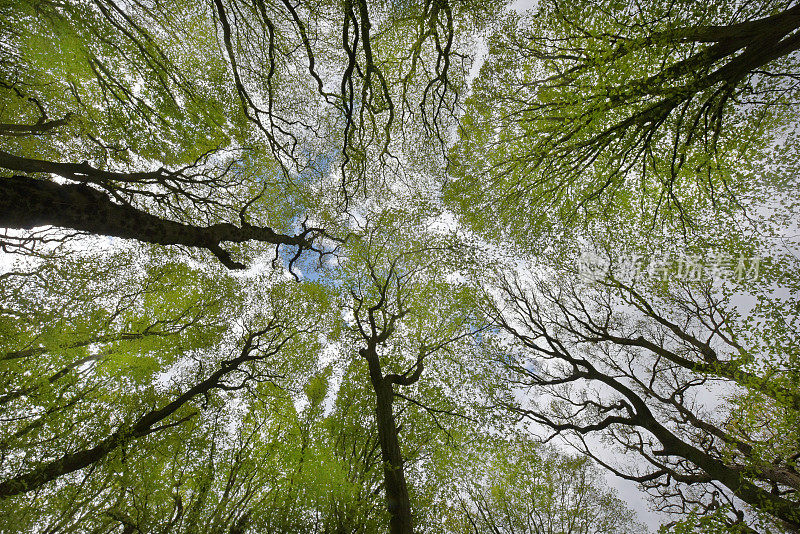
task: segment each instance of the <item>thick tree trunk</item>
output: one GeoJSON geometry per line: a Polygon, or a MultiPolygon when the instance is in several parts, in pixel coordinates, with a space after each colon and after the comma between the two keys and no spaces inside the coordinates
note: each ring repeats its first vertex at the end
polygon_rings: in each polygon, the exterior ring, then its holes
{"type": "Polygon", "coordinates": [[[385,496],[390,517],[390,534],[413,534],[413,525],[410,501],[403,466],[403,460],[398,437],[398,430],[393,413],[393,384],[382,375],[377,353],[373,351],[366,351],[365,357],[368,361],[371,381],[376,395],[376,420],[382,456],[385,487],[385,496]]]}
{"type": "Polygon", "coordinates": [[[304,249],[311,248],[312,243],[303,236],[290,236],[279,234],[268,228],[247,225],[240,227],[227,223],[216,224],[208,227],[198,227],[164,219],[128,205],[115,203],[103,192],[82,184],[64,184],[22,176],[0,177],[0,228],[28,229],[48,225],[77,230],[99,235],[111,236],[164,245],[181,245],[208,249],[227,267],[233,269],[245,268],[243,264],[233,261],[227,251],[221,248],[221,241],[240,242],[252,240],[300,247],[304,249]]]}

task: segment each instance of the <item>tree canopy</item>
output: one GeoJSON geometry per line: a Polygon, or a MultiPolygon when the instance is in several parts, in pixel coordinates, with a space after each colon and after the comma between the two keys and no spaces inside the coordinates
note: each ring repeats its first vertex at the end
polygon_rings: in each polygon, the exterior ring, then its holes
{"type": "Polygon", "coordinates": [[[800,388],[797,106],[800,69],[800,3],[781,0],[737,3],[540,1],[529,12],[499,1],[233,0],[19,0],[0,4],[0,504],[0,530],[11,532],[503,533],[741,532],[800,533],[800,388]],[[627,503],[609,483],[615,480],[637,485],[642,496],[627,503]]]}

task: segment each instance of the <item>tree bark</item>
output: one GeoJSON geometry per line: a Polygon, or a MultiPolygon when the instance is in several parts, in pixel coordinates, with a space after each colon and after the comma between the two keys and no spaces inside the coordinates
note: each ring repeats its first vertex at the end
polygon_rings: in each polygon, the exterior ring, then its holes
{"type": "Polygon", "coordinates": [[[399,443],[398,430],[394,416],[392,406],[394,395],[392,382],[383,376],[377,352],[373,349],[368,349],[361,352],[368,362],[371,382],[376,396],[376,421],[381,449],[387,507],[390,514],[390,534],[413,534],[413,521],[407,484],[404,472],[402,454],[399,443]]]}
{"type": "Polygon", "coordinates": [[[246,266],[231,259],[230,253],[221,247],[222,241],[237,242],[252,240],[279,245],[297,246],[301,249],[312,249],[312,240],[303,234],[291,236],[276,233],[271,228],[246,225],[239,227],[229,223],[221,223],[206,227],[193,226],[161,218],[126,204],[117,204],[101,191],[82,184],[63,184],[22,176],[0,177],[0,227],[19,229],[29,229],[39,226],[56,226],[101,235],[111,236],[164,245],[182,245],[210,250],[229,269],[242,269],[246,266]]]}

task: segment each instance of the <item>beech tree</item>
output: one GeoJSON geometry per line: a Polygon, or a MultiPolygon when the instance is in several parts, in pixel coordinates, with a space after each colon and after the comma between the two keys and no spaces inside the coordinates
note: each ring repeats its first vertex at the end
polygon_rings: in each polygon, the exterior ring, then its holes
{"type": "Polygon", "coordinates": [[[375,402],[375,422],[383,467],[385,499],[390,517],[389,532],[412,534],[415,524],[405,469],[407,458],[400,440],[400,428],[395,411],[397,403],[412,405],[425,411],[447,433],[437,418],[468,418],[449,397],[460,394],[456,376],[440,355],[449,351],[451,346],[475,333],[480,327],[474,320],[469,306],[472,290],[464,285],[447,283],[447,257],[457,252],[458,246],[451,238],[439,236],[427,229],[417,214],[389,211],[376,214],[374,221],[369,221],[361,251],[355,248],[351,266],[353,279],[349,280],[351,301],[345,309],[350,313],[358,354],[365,360],[375,402]],[[429,394],[422,400],[415,399],[414,387],[421,381],[435,380],[444,395],[443,406],[429,394]],[[424,377],[426,367],[434,369],[432,377],[424,377]]]}
{"type": "MultiPolygon", "coordinates": [[[[296,233],[281,233],[250,219],[254,203],[269,190],[269,184],[254,183],[250,172],[233,168],[248,140],[221,83],[209,90],[186,69],[199,69],[223,79],[226,67],[215,54],[207,55],[205,63],[194,58],[184,67],[187,58],[169,42],[155,38],[156,28],[163,28],[198,49],[207,48],[214,33],[212,25],[181,28],[174,23],[173,6],[161,6],[166,12],[141,9],[132,13],[111,2],[65,4],[24,2],[4,10],[3,78],[0,87],[4,95],[0,165],[6,174],[2,181],[2,226],[22,230],[51,225],[87,233],[120,237],[164,245],[182,245],[207,249],[229,268],[243,268],[220,243],[252,240],[298,248],[298,252],[311,248],[322,230],[304,227],[296,233]],[[233,114],[226,119],[218,114],[220,109],[231,109],[233,114]]],[[[30,249],[36,234],[7,233],[2,243],[5,250],[30,249]]]]}
{"type": "Polygon", "coordinates": [[[662,509],[691,517],[674,528],[769,529],[797,530],[795,433],[794,345],[796,247],[792,238],[796,200],[796,116],[784,111],[796,98],[797,5],[762,3],[745,6],[653,4],[649,3],[596,5],[544,2],[532,14],[511,15],[490,41],[490,50],[463,119],[461,142],[453,149],[454,181],[447,186],[448,200],[469,227],[511,255],[491,294],[495,303],[490,314],[522,351],[496,355],[501,368],[511,369],[506,407],[522,419],[535,422],[544,439],[559,434],[617,474],[638,482],[659,499],[662,509]],[[762,280],[730,278],[738,259],[763,259],[762,280]],[[693,262],[709,267],[716,257],[734,262],[702,278],[675,267],[693,262]],[[611,440],[644,463],[599,455],[597,439],[611,440]],[[598,268],[596,286],[587,283],[580,267],[598,268]],[[742,300],[756,302],[752,312],[740,315],[742,300]],[[626,263],[637,273],[632,279],[619,276],[626,263]],[[649,272],[635,271],[644,264],[655,268],[649,272]]]}
{"type": "Polygon", "coordinates": [[[750,207],[753,196],[771,200],[768,182],[753,184],[752,175],[771,176],[770,166],[790,164],[770,155],[770,147],[780,151],[785,138],[794,139],[795,115],[789,111],[796,102],[800,11],[795,2],[759,2],[741,6],[715,2],[691,3],[625,2],[621,4],[553,1],[541,2],[533,13],[510,17],[490,41],[490,53],[475,86],[462,127],[462,138],[453,154],[456,179],[450,192],[453,204],[481,225],[530,241],[568,221],[593,221],[625,211],[639,214],[658,230],[664,221],[681,222],[672,232],[709,224],[700,214],[750,207]]]}
{"type": "Polygon", "coordinates": [[[597,478],[592,462],[640,484],[672,518],[671,530],[796,531],[797,518],[797,367],[796,126],[791,110],[796,101],[800,11],[794,1],[743,3],[541,2],[532,14],[515,14],[500,1],[329,1],[20,0],[0,7],[0,380],[0,530],[41,532],[373,532],[590,531],[589,515],[599,518],[596,532],[641,529],[597,478]],[[717,274],[705,278],[621,276],[618,268],[630,258],[651,257],[656,254],[765,258],[761,280],[717,274]],[[559,443],[544,449],[534,437],[559,443]]]}
{"type": "MultiPolygon", "coordinates": [[[[202,400],[206,404],[214,393],[246,389],[253,383],[286,379],[291,366],[303,364],[275,357],[284,350],[287,355],[302,348],[292,346],[314,331],[319,321],[302,319],[309,310],[294,288],[294,297],[285,294],[286,288],[276,284],[258,308],[253,308],[243,316],[229,308],[239,320],[249,315],[252,319],[239,325],[233,336],[201,330],[193,340],[192,330],[203,326],[203,321],[190,315],[193,310],[189,306],[178,319],[156,320],[159,305],[169,311],[183,303],[172,299],[186,298],[190,274],[183,270],[180,287],[166,285],[168,292],[148,301],[153,291],[124,296],[115,314],[122,327],[129,321],[139,328],[106,338],[90,337],[91,343],[64,343],[58,338],[52,347],[16,350],[7,353],[5,370],[9,386],[3,397],[6,420],[4,447],[5,451],[24,450],[25,456],[10,454],[4,457],[3,468],[8,477],[0,483],[0,494],[3,498],[24,493],[100,462],[109,454],[137,439],[182,423],[197,415],[196,403],[202,400]],[[170,352],[170,344],[147,344],[151,337],[163,337],[176,344],[170,352]],[[283,318],[276,312],[285,308],[295,315],[283,318]],[[32,375],[38,365],[44,374],[32,375]],[[165,388],[160,381],[172,376],[165,388]],[[132,296],[145,302],[128,301],[132,296]]],[[[200,315],[211,305],[203,302],[207,297],[195,295],[200,315]]],[[[226,328],[237,328],[236,323],[222,324],[226,328]]]]}
{"type": "MultiPolygon", "coordinates": [[[[545,397],[519,402],[507,399],[507,406],[522,418],[532,420],[555,433],[569,436],[576,447],[618,475],[641,484],[660,500],[661,509],[678,513],[715,514],[720,522],[749,532],[753,510],[790,531],[797,530],[797,404],[795,336],[786,330],[784,320],[795,321],[790,311],[777,322],[759,327],[755,321],[763,307],[748,319],[741,317],[731,305],[731,296],[707,280],[700,282],[677,281],[659,290],[647,281],[620,280],[612,271],[589,288],[573,280],[507,279],[500,283],[502,294],[493,310],[494,317],[520,348],[501,360],[513,383],[540,387],[545,397]],[[613,442],[621,451],[633,453],[645,462],[626,462],[599,452],[613,442]],[[772,338],[783,341],[769,345],[761,340],[772,338]],[[604,447],[591,437],[602,434],[604,447]]],[[[776,312],[780,306],[767,302],[767,311],[776,312]]]]}

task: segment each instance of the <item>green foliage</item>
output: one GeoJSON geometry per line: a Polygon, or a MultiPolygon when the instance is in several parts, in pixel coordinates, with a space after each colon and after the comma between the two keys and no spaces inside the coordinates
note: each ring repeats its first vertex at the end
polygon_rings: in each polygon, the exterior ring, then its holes
{"type": "Polygon", "coordinates": [[[557,533],[564,532],[591,533],[644,532],[644,526],[636,522],[634,513],[617,496],[615,491],[608,488],[601,472],[585,457],[566,454],[549,447],[538,445],[522,434],[503,439],[483,436],[464,448],[467,454],[458,464],[457,484],[451,497],[451,520],[447,532],[471,532],[475,531],[557,533]]]}
{"type": "Polygon", "coordinates": [[[218,55],[186,55],[186,50],[207,48],[213,39],[208,12],[165,4],[160,6],[166,13],[142,11],[128,18],[110,5],[82,3],[22,2],[7,7],[2,14],[8,48],[17,52],[3,57],[6,62],[13,62],[3,70],[3,88],[5,100],[28,112],[15,116],[13,107],[4,109],[3,122],[36,122],[36,109],[28,99],[36,98],[51,118],[60,118],[69,113],[68,128],[58,133],[63,144],[53,153],[54,144],[21,137],[37,156],[52,157],[57,154],[62,158],[74,150],[76,159],[100,159],[110,163],[119,158],[129,163],[135,158],[153,159],[169,165],[190,163],[207,151],[229,142],[231,133],[225,123],[236,124],[237,118],[221,116],[220,109],[235,109],[223,83],[212,85],[189,73],[201,71],[207,73],[209,81],[222,79],[226,67],[218,55]],[[166,17],[184,17],[186,26],[170,25],[171,41],[155,40],[166,17]],[[15,32],[14,27],[25,27],[25,32],[15,32]]]}
{"type": "MultiPolygon", "coordinates": [[[[119,208],[138,210],[171,226],[205,231],[184,250],[160,233],[146,245],[35,227],[49,218],[18,225],[0,235],[0,483],[1,532],[380,533],[389,523],[374,371],[391,378],[390,405],[417,532],[636,532],[644,529],[586,457],[535,444],[529,433],[639,413],[612,384],[622,380],[666,431],[648,435],[645,420],[602,426],[604,439],[663,473],[638,479],[661,505],[681,514],[662,532],[784,532],[773,503],[797,504],[800,356],[796,238],[797,145],[795,120],[798,6],[782,0],[741,3],[540,1],[534,13],[503,12],[503,2],[314,1],[310,2],[22,0],[0,4],[0,181],[17,175],[67,186],[83,200],[77,215],[91,222],[97,194],[119,208]],[[760,279],[741,280],[732,272],[704,272],[694,279],[621,274],[628,258],[764,257],[760,279]],[[712,465],[660,449],[665,433],[717,462],[712,465]],[[250,267],[236,274],[206,260],[222,246],[250,267]],[[580,262],[589,251],[609,266],[595,281],[581,279],[580,262]],[[230,226],[259,235],[222,243],[207,236],[230,226]],[[317,254],[295,255],[297,243],[313,235],[317,254]],[[486,58],[475,81],[471,69],[485,39],[486,58]],[[553,352],[564,349],[581,359],[553,364],[553,352]],[[737,491],[746,486],[760,497],[741,504],[737,491]],[[9,489],[32,477],[22,494],[9,489]],[[280,247],[263,236],[286,237],[280,247]],[[738,484],[719,481],[732,471],[738,484]],[[563,376],[577,371],[575,388],[563,376]]],[[[54,213],[69,201],[51,197],[54,213]]]]}
{"type": "MultiPolygon", "coordinates": [[[[752,528],[745,522],[743,516],[739,516],[737,521],[732,523],[729,514],[733,511],[728,507],[723,506],[712,511],[701,511],[694,509],[682,519],[663,526],[659,530],[659,534],[687,534],[702,533],[725,534],[737,534],[753,532],[752,528]]],[[[758,532],[764,532],[769,534],[780,532],[780,528],[770,524],[769,520],[765,518],[757,518],[754,522],[758,528],[758,532]]]]}
{"type": "MultiPolygon", "coordinates": [[[[788,55],[765,65],[740,65],[750,57],[736,51],[756,49],[747,35],[731,35],[725,45],[715,45],[736,29],[736,22],[774,15],[787,7],[781,2],[761,2],[736,10],[724,2],[688,3],[667,7],[651,1],[639,4],[541,1],[534,12],[508,16],[489,41],[489,53],[467,104],[460,141],[452,151],[455,179],[445,193],[451,205],[465,216],[465,221],[485,235],[506,236],[528,250],[536,250],[547,234],[562,235],[573,227],[602,229],[607,220],[625,220],[671,234],[689,229],[704,229],[743,210],[755,210],[754,201],[774,201],[768,181],[754,187],[753,176],[763,176],[772,151],[794,128],[794,120],[779,103],[796,98],[796,87],[783,76],[795,69],[796,56],[788,55]],[[740,70],[728,80],[726,62],[735,63],[740,70]]],[[[768,20],[759,32],[778,31],[768,20]]]]}

